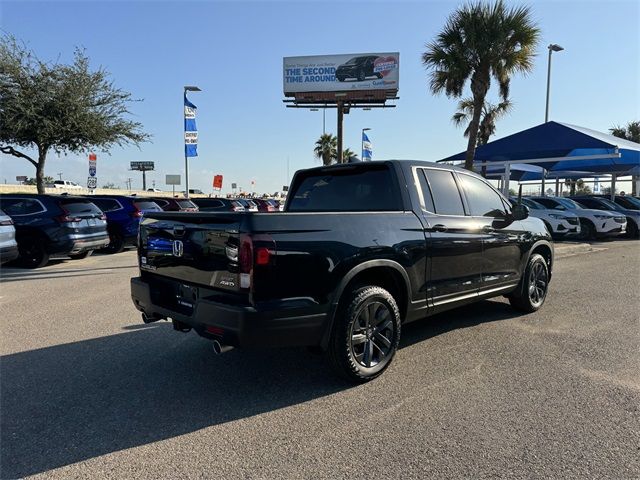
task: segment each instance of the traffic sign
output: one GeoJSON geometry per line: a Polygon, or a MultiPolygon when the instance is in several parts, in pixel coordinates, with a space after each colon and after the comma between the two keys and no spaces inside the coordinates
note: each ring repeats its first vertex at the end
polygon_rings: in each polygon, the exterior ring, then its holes
{"type": "Polygon", "coordinates": [[[89,176],[87,180],[87,188],[89,189],[93,189],[97,188],[97,177],[93,176],[89,176]]]}
{"type": "Polygon", "coordinates": [[[93,166],[90,165],[89,170],[89,176],[91,177],[95,177],[96,175],[96,167],[95,165],[93,166]]]}

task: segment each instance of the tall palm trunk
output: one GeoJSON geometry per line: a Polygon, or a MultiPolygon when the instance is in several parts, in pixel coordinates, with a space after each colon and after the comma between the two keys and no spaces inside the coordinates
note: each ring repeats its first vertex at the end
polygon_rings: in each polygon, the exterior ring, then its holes
{"type": "Polygon", "coordinates": [[[477,141],[482,111],[489,85],[489,73],[487,68],[486,75],[475,73],[472,78],[471,85],[474,106],[473,111],[473,115],[469,127],[469,134],[467,150],[465,158],[465,169],[473,171],[473,163],[477,141]]]}

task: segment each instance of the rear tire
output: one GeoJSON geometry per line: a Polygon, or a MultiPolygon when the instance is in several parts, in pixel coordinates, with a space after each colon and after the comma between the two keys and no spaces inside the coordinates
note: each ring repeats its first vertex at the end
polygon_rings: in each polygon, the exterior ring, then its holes
{"type": "Polygon", "coordinates": [[[543,256],[539,254],[532,254],[530,258],[519,286],[517,290],[508,296],[509,301],[512,307],[519,311],[527,313],[533,313],[541,308],[546,298],[549,284],[549,272],[547,263],[543,256]]]}
{"type": "Polygon", "coordinates": [[[625,235],[629,238],[640,238],[640,231],[638,226],[635,222],[631,221],[627,221],[627,235],[625,235]]]}
{"type": "Polygon", "coordinates": [[[19,257],[16,263],[21,267],[33,269],[45,266],[49,260],[49,255],[46,251],[44,240],[37,238],[25,238],[18,241],[19,257]]]}
{"type": "Polygon", "coordinates": [[[81,253],[75,254],[70,254],[69,256],[71,259],[78,260],[84,259],[92,255],[93,251],[94,250],[88,250],[86,251],[81,253]]]}
{"type": "Polygon", "coordinates": [[[104,251],[111,254],[120,253],[124,250],[125,245],[125,241],[123,236],[120,232],[116,231],[109,231],[109,243],[104,249],[104,251]]]}
{"type": "Polygon", "coordinates": [[[393,296],[385,289],[375,286],[366,286],[355,290],[346,296],[346,302],[338,309],[329,341],[327,355],[329,362],[337,373],[354,383],[365,383],[381,375],[391,363],[399,344],[401,324],[400,312],[393,296]]]}

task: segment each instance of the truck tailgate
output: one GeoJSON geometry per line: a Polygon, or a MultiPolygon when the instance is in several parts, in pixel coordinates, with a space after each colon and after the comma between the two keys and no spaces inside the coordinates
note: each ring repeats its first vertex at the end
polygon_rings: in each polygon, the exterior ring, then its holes
{"type": "Polygon", "coordinates": [[[229,292],[240,292],[239,270],[238,266],[239,232],[242,213],[146,213],[140,225],[139,261],[141,270],[191,284],[218,289],[229,292]]]}

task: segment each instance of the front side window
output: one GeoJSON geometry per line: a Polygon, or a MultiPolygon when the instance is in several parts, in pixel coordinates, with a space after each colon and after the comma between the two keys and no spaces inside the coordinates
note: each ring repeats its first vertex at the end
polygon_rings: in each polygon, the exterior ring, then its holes
{"type": "Polygon", "coordinates": [[[451,215],[464,216],[465,213],[460,193],[452,172],[448,170],[437,170],[427,169],[425,171],[432,196],[435,213],[442,215],[451,215]]]}
{"type": "Polygon", "coordinates": [[[475,177],[460,173],[459,178],[468,200],[471,216],[498,217],[505,217],[506,213],[504,204],[499,194],[483,181],[475,177]]]}

